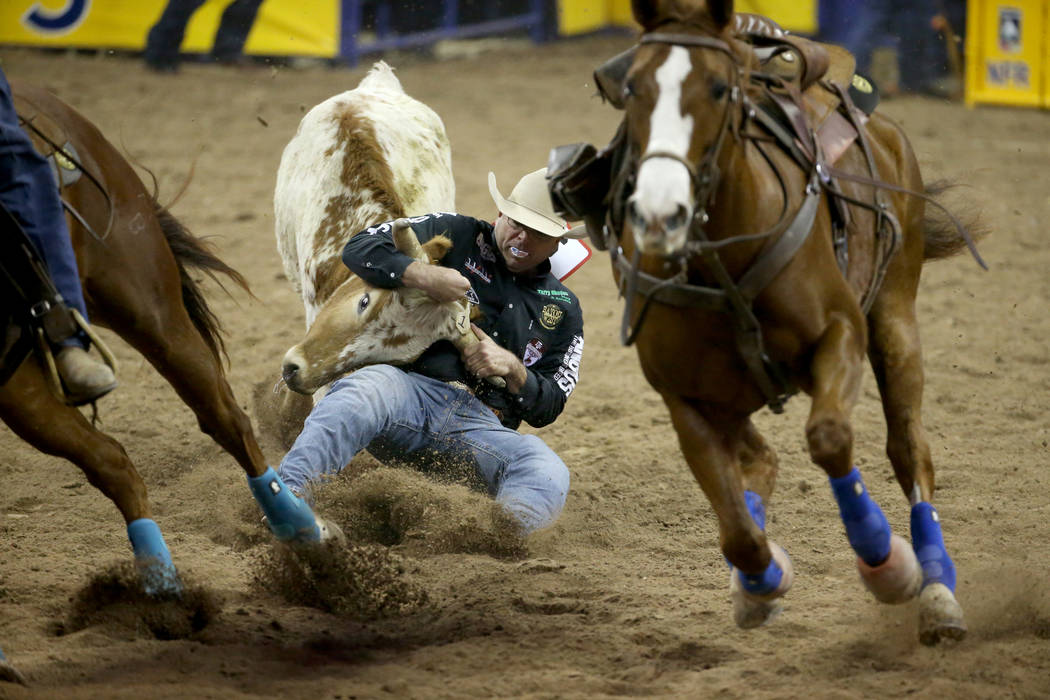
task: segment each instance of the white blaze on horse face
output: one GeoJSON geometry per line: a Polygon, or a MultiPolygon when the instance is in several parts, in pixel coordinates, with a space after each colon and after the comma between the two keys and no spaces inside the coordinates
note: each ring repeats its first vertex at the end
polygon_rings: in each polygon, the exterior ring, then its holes
{"type": "Polygon", "coordinates": [[[675,157],[654,156],[645,160],[639,169],[635,190],[629,201],[629,209],[636,243],[643,253],[665,255],[676,252],[684,246],[692,213],[691,194],[691,175],[682,161],[687,160],[694,124],[694,116],[681,113],[682,87],[692,69],[689,53],[685,48],[676,46],[671,48],[665,61],[654,73],[658,89],[657,101],[650,117],[650,131],[646,154],[666,153],[675,157]]]}

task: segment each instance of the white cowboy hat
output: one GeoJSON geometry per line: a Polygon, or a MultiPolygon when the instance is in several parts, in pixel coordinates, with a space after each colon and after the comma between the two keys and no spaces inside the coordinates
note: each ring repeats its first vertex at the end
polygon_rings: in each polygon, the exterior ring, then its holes
{"type": "Polygon", "coordinates": [[[522,176],[508,197],[504,198],[498,190],[494,173],[488,172],[488,184],[490,193],[500,212],[521,224],[546,235],[558,238],[581,238],[587,235],[585,227],[581,226],[573,231],[564,219],[558,216],[554,211],[546,183],[546,168],[542,168],[522,176]]]}

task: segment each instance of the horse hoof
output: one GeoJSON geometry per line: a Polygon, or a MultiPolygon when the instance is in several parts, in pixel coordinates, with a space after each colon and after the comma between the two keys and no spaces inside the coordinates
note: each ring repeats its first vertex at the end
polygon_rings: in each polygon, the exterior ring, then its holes
{"type": "Polygon", "coordinates": [[[743,587],[736,569],[731,570],[730,592],[733,605],[734,622],[742,629],[753,629],[766,624],[774,619],[783,609],[779,600],[790,588],[793,583],[793,569],[791,561],[785,550],[773,541],[768,542],[774,560],[780,566],[783,573],[780,584],[770,593],[759,595],[748,592],[743,587]]]}
{"type": "Polygon", "coordinates": [[[320,537],[319,541],[322,543],[328,542],[332,542],[343,546],[346,542],[346,538],[341,528],[332,521],[315,515],[320,537]]]}
{"type": "Polygon", "coordinates": [[[918,594],[922,584],[922,572],[916,556],[911,546],[900,536],[892,534],[890,552],[885,562],[874,567],[870,566],[858,557],[857,566],[863,583],[879,602],[890,604],[900,604],[913,599],[918,594]]]}
{"type": "Polygon", "coordinates": [[[26,679],[18,670],[7,661],[0,658],[0,682],[17,683],[22,685],[26,685],[26,679]]]}
{"type": "Polygon", "coordinates": [[[136,565],[142,590],[147,596],[156,598],[181,597],[183,591],[177,572],[173,564],[154,557],[136,558],[136,565]]]}
{"type": "Polygon", "coordinates": [[[963,612],[950,589],[942,583],[932,583],[924,588],[919,598],[919,638],[921,643],[928,646],[933,646],[944,640],[961,641],[968,631],[963,618],[963,612]]]}

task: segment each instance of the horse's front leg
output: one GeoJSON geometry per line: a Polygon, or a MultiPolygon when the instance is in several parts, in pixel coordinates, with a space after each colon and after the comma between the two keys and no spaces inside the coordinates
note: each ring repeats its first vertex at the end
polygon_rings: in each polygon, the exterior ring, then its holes
{"type": "Polygon", "coordinates": [[[887,452],[897,479],[911,505],[910,528],[913,548],[921,565],[923,577],[920,605],[919,636],[922,643],[932,645],[944,639],[962,640],[966,633],[963,611],[954,596],[956,577],[955,567],[946,549],[937,512],[931,503],[934,490],[934,468],[921,417],[923,374],[918,330],[913,301],[902,294],[894,296],[884,294],[873,307],[870,319],[872,338],[869,354],[882,399],[887,426],[887,452]]]}
{"type": "Polygon", "coordinates": [[[852,464],[853,435],[849,417],[859,392],[865,341],[863,327],[844,316],[834,317],[817,345],[811,366],[812,388],[812,407],[805,431],[811,459],[827,473],[850,544],[858,556],[857,565],[865,584],[880,602],[898,603],[908,601],[917,594],[921,581],[921,574],[913,551],[903,539],[892,533],[886,517],[868,493],[858,470],[852,464]]]}
{"type": "Polygon", "coordinates": [[[733,568],[730,576],[735,622],[743,628],[757,627],[769,621],[780,609],[777,599],[787,592],[793,580],[792,564],[783,549],[766,538],[764,498],[769,498],[775,477],[775,457],[755,430],[747,416],[724,417],[720,412],[707,412],[721,417],[712,420],[695,404],[676,396],[664,394],[683,455],[718,517],[721,550],[733,568]],[[749,468],[743,473],[739,462],[742,455],[749,468]]]}

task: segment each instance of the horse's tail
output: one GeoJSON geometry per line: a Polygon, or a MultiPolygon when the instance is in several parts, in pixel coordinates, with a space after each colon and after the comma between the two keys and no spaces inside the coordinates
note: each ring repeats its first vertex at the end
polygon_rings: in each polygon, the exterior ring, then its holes
{"type": "MultiPolygon", "coordinates": [[[[989,229],[981,222],[979,214],[973,205],[964,204],[960,206],[953,206],[960,214],[954,215],[940,207],[927,207],[924,222],[924,260],[932,260],[945,258],[955,255],[974,242],[981,240],[989,233],[989,229]],[[967,241],[963,231],[968,232],[972,241],[967,241]]],[[[938,180],[926,186],[925,193],[939,202],[945,194],[959,186],[958,183],[945,180],[938,180]]]]}
{"type": "Polygon", "coordinates": [[[228,291],[219,278],[219,274],[223,274],[251,295],[251,290],[245,278],[237,271],[218,258],[212,250],[211,246],[202,239],[195,236],[178,221],[174,215],[154,198],[153,203],[155,214],[178,266],[181,282],[183,303],[194,325],[214,354],[229,359],[222,336],[223,328],[218,318],[210,308],[198,282],[188,273],[191,268],[202,271],[214,280],[224,291],[228,291]]]}

